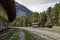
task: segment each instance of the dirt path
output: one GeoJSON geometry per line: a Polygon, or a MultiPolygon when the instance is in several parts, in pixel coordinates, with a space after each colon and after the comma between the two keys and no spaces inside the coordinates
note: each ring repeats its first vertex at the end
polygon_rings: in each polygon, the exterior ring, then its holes
{"type": "Polygon", "coordinates": [[[25,40],[25,35],[23,31],[21,29],[20,31],[20,40],[25,40]]]}

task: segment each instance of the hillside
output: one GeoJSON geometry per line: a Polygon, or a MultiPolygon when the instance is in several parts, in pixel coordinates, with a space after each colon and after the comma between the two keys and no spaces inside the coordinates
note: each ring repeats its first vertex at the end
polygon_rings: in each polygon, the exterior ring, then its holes
{"type": "Polygon", "coordinates": [[[16,11],[17,15],[21,16],[26,15],[33,13],[33,12],[23,5],[18,3],[19,2],[15,2],[16,6],[16,11]]]}

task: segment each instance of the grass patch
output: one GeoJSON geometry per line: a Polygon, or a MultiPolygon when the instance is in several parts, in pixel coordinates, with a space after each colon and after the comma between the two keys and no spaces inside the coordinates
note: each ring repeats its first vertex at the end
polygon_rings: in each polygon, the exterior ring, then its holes
{"type": "Polygon", "coordinates": [[[32,35],[34,35],[36,39],[37,37],[37,40],[48,40],[44,38],[43,38],[38,35],[32,33],[32,35]]]}
{"type": "Polygon", "coordinates": [[[33,40],[33,38],[29,35],[27,31],[23,30],[23,31],[25,34],[25,40],[33,40]]]}
{"type": "Polygon", "coordinates": [[[35,40],[46,40],[48,39],[43,38],[38,35],[31,33],[31,35],[30,34],[29,36],[29,31],[23,30],[24,31],[26,36],[25,35],[26,40],[34,40],[34,39],[30,36],[32,35],[33,36],[35,37],[33,38],[37,38],[35,40]]]}
{"type": "Polygon", "coordinates": [[[15,37],[11,39],[13,40],[19,40],[20,39],[18,34],[19,34],[18,32],[17,35],[13,36],[15,37]]]}
{"type": "MultiPolygon", "coordinates": [[[[8,32],[7,36],[2,40],[8,40],[12,37],[13,33],[14,35],[16,31],[16,33],[19,32],[19,29],[12,29],[12,32],[8,32]]],[[[16,39],[17,40],[18,39],[18,35],[17,35],[12,39],[16,39]]]]}

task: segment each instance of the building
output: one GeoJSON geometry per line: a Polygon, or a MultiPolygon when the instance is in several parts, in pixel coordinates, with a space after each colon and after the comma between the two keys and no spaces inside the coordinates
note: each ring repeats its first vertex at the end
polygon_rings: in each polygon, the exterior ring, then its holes
{"type": "Polygon", "coordinates": [[[37,22],[33,22],[32,25],[32,27],[43,27],[52,28],[52,25],[44,25],[43,23],[37,22]]]}
{"type": "Polygon", "coordinates": [[[42,23],[38,22],[33,22],[32,25],[32,27],[44,27],[44,25],[42,23]]]}

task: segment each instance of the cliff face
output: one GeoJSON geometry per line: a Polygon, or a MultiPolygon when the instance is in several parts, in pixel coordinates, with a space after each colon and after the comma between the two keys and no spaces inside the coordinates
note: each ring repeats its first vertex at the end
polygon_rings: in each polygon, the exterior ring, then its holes
{"type": "Polygon", "coordinates": [[[1,5],[2,4],[8,15],[9,20],[10,22],[14,20],[16,17],[16,13],[15,4],[14,0],[0,0],[1,5]]]}
{"type": "Polygon", "coordinates": [[[27,15],[33,13],[33,12],[23,5],[19,4],[20,3],[13,1],[15,0],[0,0],[1,5],[2,4],[8,15],[9,21],[12,22],[16,17],[16,15],[23,16],[23,15],[27,15]],[[16,7],[15,8],[15,6],[16,6],[16,7]]]}

